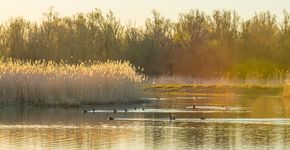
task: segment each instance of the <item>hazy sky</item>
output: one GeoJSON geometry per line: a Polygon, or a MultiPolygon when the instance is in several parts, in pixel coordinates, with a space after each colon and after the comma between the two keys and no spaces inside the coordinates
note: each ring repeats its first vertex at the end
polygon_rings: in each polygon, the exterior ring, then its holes
{"type": "Polygon", "coordinates": [[[21,16],[30,20],[36,21],[42,19],[42,13],[46,11],[51,5],[63,16],[69,16],[77,12],[88,12],[94,10],[94,8],[98,8],[105,12],[112,10],[116,16],[126,23],[130,20],[138,25],[143,24],[145,19],[151,16],[151,11],[154,9],[158,10],[163,15],[169,18],[176,19],[179,13],[188,11],[190,9],[195,9],[197,8],[204,11],[209,14],[216,9],[234,9],[244,18],[248,18],[256,12],[263,10],[269,10],[281,18],[283,13],[283,8],[290,12],[290,0],[0,0],[0,22],[5,21],[12,17],[21,16]]]}

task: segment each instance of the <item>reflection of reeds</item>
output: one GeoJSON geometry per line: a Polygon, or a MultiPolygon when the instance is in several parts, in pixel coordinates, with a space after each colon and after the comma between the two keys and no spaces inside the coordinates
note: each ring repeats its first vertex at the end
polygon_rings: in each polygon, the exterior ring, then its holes
{"type": "Polygon", "coordinates": [[[81,63],[77,65],[71,65],[64,63],[44,62],[46,61],[27,62],[15,60],[7,60],[9,61],[0,60],[0,103],[5,104],[24,104],[47,105],[73,105],[101,103],[127,102],[137,100],[140,96],[141,92],[139,84],[144,80],[144,76],[137,73],[134,67],[130,63],[126,62],[109,61],[105,63],[99,62],[95,62],[81,63]]]}

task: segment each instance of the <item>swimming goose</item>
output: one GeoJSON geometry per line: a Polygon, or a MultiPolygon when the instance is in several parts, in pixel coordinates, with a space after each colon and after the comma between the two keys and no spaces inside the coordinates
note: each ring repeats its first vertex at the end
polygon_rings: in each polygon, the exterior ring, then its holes
{"type": "Polygon", "coordinates": [[[108,120],[114,120],[114,118],[112,117],[108,117],[108,120]]]}
{"type": "Polygon", "coordinates": [[[175,120],[175,115],[174,117],[171,113],[169,116],[170,121],[175,120]]]}

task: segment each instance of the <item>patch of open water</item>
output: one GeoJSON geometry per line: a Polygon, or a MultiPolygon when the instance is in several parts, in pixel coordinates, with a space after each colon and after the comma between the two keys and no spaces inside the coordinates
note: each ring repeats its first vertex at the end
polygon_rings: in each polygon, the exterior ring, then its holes
{"type": "Polygon", "coordinates": [[[290,104],[289,100],[280,98],[262,97],[249,98],[243,97],[215,97],[205,96],[200,98],[192,97],[182,97],[158,98],[148,103],[124,105],[116,105],[88,106],[81,108],[51,108],[35,107],[15,108],[9,107],[0,109],[0,149],[117,149],[182,149],[290,149],[290,104]],[[175,115],[176,119],[170,121],[169,114],[175,115]],[[89,110],[89,113],[82,113],[83,109],[89,110]],[[114,120],[107,120],[110,116],[114,120]],[[115,114],[113,109],[117,109],[115,114]]]}

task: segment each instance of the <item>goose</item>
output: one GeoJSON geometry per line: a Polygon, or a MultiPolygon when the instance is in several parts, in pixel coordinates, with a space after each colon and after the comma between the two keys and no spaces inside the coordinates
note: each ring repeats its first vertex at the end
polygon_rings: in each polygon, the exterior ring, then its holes
{"type": "Polygon", "coordinates": [[[114,120],[114,118],[112,117],[108,117],[108,120],[114,120]]]}
{"type": "Polygon", "coordinates": [[[173,116],[170,112],[169,117],[170,121],[175,120],[175,116],[173,116]]]}
{"type": "Polygon", "coordinates": [[[221,105],[223,106],[220,106],[226,109],[224,110],[228,110],[229,109],[228,106],[221,105]]]}

